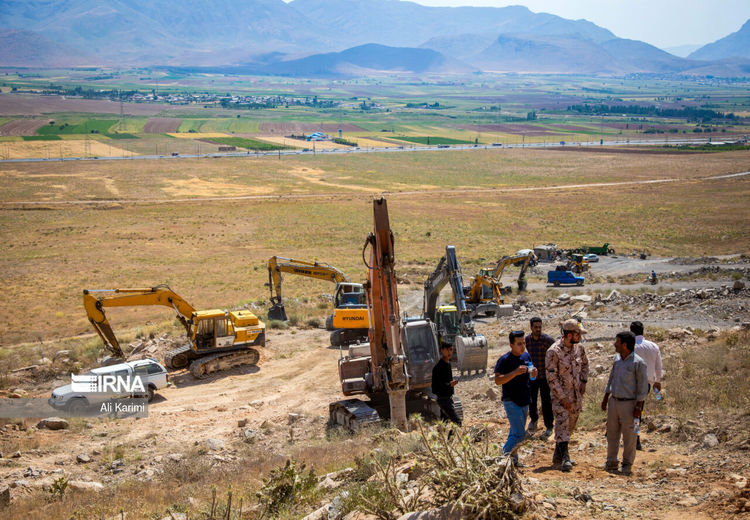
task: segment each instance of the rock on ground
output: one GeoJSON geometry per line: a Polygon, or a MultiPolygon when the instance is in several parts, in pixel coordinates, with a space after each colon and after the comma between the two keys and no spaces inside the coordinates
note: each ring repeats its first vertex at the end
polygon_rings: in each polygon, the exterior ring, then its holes
{"type": "Polygon", "coordinates": [[[45,429],[54,430],[67,429],[69,428],[69,424],[67,420],[57,417],[52,417],[41,420],[37,425],[37,429],[45,429]]]}

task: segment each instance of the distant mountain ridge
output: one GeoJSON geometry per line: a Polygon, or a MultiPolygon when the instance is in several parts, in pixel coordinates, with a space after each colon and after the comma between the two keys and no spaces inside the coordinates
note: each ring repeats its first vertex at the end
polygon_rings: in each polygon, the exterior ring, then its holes
{"type": "MultiPolygon", "coordinates": [[[[534,13],[524,7],[429,7],[401,0],[294,0],[289,4],[278,0],[10,0],[4,0],[0,16],[0,65],[51,67],[82,64],[129,66],[153,65],[224,68],[241,66],[250,70],[281,74],[348,75],[366,74],[375,70],[421,73],[443,73],[480,70],[489,71],[621,74],[635,72],[742,74],[748,64],[721,52],[721,62],[700,61],[708,46],[692,54],[689,59],[676,57],[645,43],[617,38],[613,33],[586,20],[569,20],[547,13],[534,13]]],[[[746,23],[742,30],[724,39],[734,46],[741,45],[750,28],[746,23]]]]}
{"type": "Polygon", "coordinates": [[[708,44],[693,52],[688,57],[692,59],[703,60],[720,60],[735,57],[750,59],[750,20],[748,20],[738,31],[727,36],[712,43],[708,44]]]}
{"type": "Polygon", "coordinates": [[[432,73],[466,73],[476,70],[456,60],[451,59],[434,50],[428,49],[383,46],[378,44],[365,44],[337,53],[319,54],[299,59],[273,63],[259,70],[264,73],[312,77],[355,76],[367,73],[397,72],[432,73]]]}

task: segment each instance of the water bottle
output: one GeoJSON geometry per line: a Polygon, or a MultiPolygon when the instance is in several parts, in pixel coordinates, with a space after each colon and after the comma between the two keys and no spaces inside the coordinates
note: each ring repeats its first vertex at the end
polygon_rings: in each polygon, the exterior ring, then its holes
{"type": "Polygon", "coordinates": [[[634,423],[634,433],[637,435],[641,434],[640,433],[640,418],[634,418],[633,425],[634,423]]]}
{"type": "Polygon", "coordinates": [[[536,379],[536,377],[532,375],[532,371],[534,368],[533,364],[530,360],[527,365],[528,365],[528,371],[530,380],[532,381],[536,379]]]}
{"type": "Polygon", "coordinates": [[[661,401],[663,398],[663,396],[659,390],[659,389],[654,388],[654,394],[657,401],[661,401]]]}

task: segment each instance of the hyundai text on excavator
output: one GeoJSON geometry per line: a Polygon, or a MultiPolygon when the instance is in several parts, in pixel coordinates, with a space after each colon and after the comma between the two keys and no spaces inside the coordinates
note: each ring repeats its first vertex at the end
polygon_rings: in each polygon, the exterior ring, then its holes
{"type": "Polygon", "coordinates": [[[435,270],[424,283],[423,315],[434,323],[437,330],[438,339],[440,344],[454,346],[454,355],[457,363],[457,367],[461,372],[478,371],[486,371],[488,355],[488,344],[486,339],[483,335],[475,333],[470,313],[465,300],[462,278],[454,246],[448,245],[446,249],[446,254],[440,260],[435,270]],[[454,301],[452,305],[444,305],[438,306],[439,294],[446,284],[450,284],[454,301]]]}
{"type": "Polygon", "coordinates": [[[332,331],[330,339],[333,346],[341,346],[366,340],[369,326],[369,321],[362,284],[352,283],[347,275],[337,268],[325,263],[304,261],[274,256],[268,260],[268,272],[269,280],[267,284],[271,292],[270,300],[272,304],[268,314],[269,319],[287,321],[287,317],[282,298],[282,273],[286,273],[323,280],[327,280],[336,283],[333,314],[326,320],[326,328],[332,331]]]}
{"type": "MultiPolygon", "coordinates": [[[[440,357],[438,343],[433,324],[426,317],[402,318],[400,314],[395,270],[394,238],[390,227],[386,199],[374,199],[374,232],[369,234],[363,248],[363,259],[368,269],[368,280],[364,286],[370,318],[367,344],[349,346],[348,355],[339,360],[339,374],[344,396],[366,395],[369,401],[352,398],[330,403],[330,424],[343,426],[356,431],[365,424],[387,419],[404,432],[407,428],[407,414],[418,413],[433,418],[441,417],[437,401],[429,394],[433,367],[440,357]],[[370,250],[369,262],[364,258],[368,246],[370,250]]],[[[460,401],[454,396],[454,406],[459,416],[463,413],[460,401]]]]}
{"type": "Polygon", "coordinates": [[[113,289],[109,290],[83,290],[83,301],[89,320],[109,351],[116,357],[125,359],[124,354],[103,310],[109,307],[145,306],[160,305],[173,308],[177,313],[177,318],[185,328],[189,343],[166,354],[165,363],[168,368],[179,369],[187,367],[196,378],[206,374],[240,365],[255,365],[261,356],[254,346],[265,347],[265,324],[254,314],[247,310],[228,311],[216,309],[208,310],[197,310],[164,284],[151,288],[113,289]]]}

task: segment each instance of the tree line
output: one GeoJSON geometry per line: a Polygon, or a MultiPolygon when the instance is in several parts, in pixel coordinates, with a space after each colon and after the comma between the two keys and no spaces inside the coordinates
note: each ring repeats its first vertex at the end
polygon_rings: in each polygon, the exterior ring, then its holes
{"type": "Polygon", "coordinates": [[[646,106],[634,105],[594,105],[585,104],[581,105],[574,105],[568,106],[567,110],[585,114],[605,115],[606,114],[628,114],[646,116],[688,118],[686,119],[696,121],[700,120],[704,122],[715,119],[721,119],[734,120],[738,118],[732,113],[725,113],[704,108],[696,107],[670,108],[660,108],[653,105],[646,106]]]}

